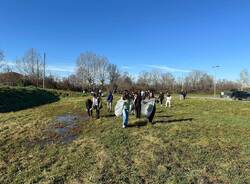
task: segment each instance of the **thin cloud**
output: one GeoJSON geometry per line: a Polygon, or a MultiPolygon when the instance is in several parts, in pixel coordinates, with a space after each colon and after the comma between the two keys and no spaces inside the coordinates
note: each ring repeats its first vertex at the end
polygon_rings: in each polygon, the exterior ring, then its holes
{"type": "Polygon", "coordinates": [[[126,69],[131,69],[131,67],[129,66],[121,66],[121,68],[126,69]]]}
{"type": "MultiPolygon", "coordinates": [[[[66,72],[73,73],[74,71],[74,67],[60,67],[48,65],[47,64],[46,69],[50,71],[61,72],[66,72]]],[[[3,65],[4,64],[11,66],[16,66],[16,63],[12,61],[3,61],[3,65]]]]}
{"type": "Polygon", "coordinates": [[[53,71],[64,72],[68,72],[73,73],[74,72],[74,68],[72,67],[62,67],[50,66],[45,67],[47,68],[47,70],[53,71]]]}
{"type": "Polygon", "coordinates": [[[146,67],[158,69],[163,70],[170,72],[181,72],[188,73],[192,71],[189,70],[185,70],[176,68],[166,67],[168,66],[156,65],[145,65],[146,67]]]}
{"type": "Polygon", "coordinates": [[[17,64],[11,61],[3,61],[3,65],[4,64],[11,66],[15,66],[17,64]]]}

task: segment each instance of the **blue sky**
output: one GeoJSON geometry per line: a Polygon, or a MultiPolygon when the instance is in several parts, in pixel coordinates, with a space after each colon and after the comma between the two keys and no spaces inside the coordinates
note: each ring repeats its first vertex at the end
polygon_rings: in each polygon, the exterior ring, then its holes
{"type": "Polygon", "coordinates": [[[171,72],[178,77],[186,71],[195,70],[201,70],[213,74],[212,65],[221,65],[217,72],[218,77],[233,80],[237,79],[241,70],[250,68],[250,0],[244,0],[59,0],[1,0],[0,5],[0,48],[5,52],[6,58],[10,62],[23,55],[26,50],[32,47],[42,53],[46,51],[49,68],[59,75],[66,75],[74,70],[76,57],[82,52],[90,51],[107,56],[111,62],[117,64],[121,70],[135,74],[143,70],[160,69],[171,72]]]}

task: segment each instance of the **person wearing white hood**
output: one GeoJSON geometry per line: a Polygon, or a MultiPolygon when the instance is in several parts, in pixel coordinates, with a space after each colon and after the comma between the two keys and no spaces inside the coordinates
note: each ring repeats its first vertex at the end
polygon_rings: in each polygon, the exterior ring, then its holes
{"type": "Polygon", "coordinates": [[[167,107],[171,108],[171,106],[172,96],[168,93],[167,92],[166,103],[166,109],[167,107]]]}

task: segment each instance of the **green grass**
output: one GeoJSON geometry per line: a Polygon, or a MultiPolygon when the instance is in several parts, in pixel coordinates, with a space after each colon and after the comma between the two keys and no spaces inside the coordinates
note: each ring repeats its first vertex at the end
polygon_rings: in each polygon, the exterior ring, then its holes
{"type": "Polygon", "coordinates": [[[54,102],[59,100],[59,95],[57,95],[49,91],[36,88],[32,88],[12,87],[0,87],[0,113],[5,112],[16,111],[41,105],[54,102]]]}
{"type": "Polygon", "coordinates": [[[0,113],[15,111],[21,110],[50,103],[57,101],[62,97],[80,97],[84,95],[82,93],[67,91],[58,90],[50,89],[44,90],[40,88],[30,87],[16,87],[0,86],[0,113]]]}
{"type": "Polygon", "coordinates": [[[189,99],[185,101],[179,101],[176,96],[172,110],[158,107],[155,119],[156,124],[152,125],[143,120],[137,121],[131,114],[130,119],[130,128],[122,129],[121,119],[108,114],[104,106],[102,110],[102,116],[101,120],[79,121],[76,128],[72,130],[77,139],[67,143],[60,142],[60,137],[52,137],[50,129],[57,123],[55,119],[57,115],[70,114],[84,115],[83,109],[85,97],[69,97],[53,103],[15,112],[0,114],[0,183],[124,183],[250,183],[250,103],[243,103],[239,101],[219,101],[195,99],[189,99]]]}

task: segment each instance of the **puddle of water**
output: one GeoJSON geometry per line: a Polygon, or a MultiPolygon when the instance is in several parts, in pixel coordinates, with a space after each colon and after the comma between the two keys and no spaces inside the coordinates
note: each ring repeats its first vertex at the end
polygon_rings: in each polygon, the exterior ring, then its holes
{"type": "Polygon", "coordinates": [[[86,115],[80,115],[64,114],[66,115],[61,115],[56,117],[55,120],[55,124],[51,126],[48,132],[50,132],[50,139],[48,140],[52,140],[54,142],[59,142],[64,144],[69,143],[76,139],[78,134],[79,134],[81,128],[80,127],[77,123],[77,122],[82,121],[86,121],[90,118],[86,115]]]}
{"type": "Polygon", "coordinates": [[[87,114],[82,115],[78,115],[64,114],[66,115],[61,115],[56,117],[56,121],[62,123],[66,124],[70,124],[75,123],[79,121],[85,121],[89,120],[89,118],[87,114]]]}
{"type": "Polygon", "coordinates": [[[56,144],[67,144],[75,140],[78,136],[81,131],[82,128],[81,123],[82,122],[89,120],[89,118],[87,114],[75,115],[69,114],[65,114],[63,115],[57,116],[51,124],[47,128],[43,130],[44,134],[43,136],[32,141],[31,142],[32,144],[37,145],[37,144],[43,147],[47,145],[56,144]]]}
{"type": "Polygon", "coordinates": [[[67,128],[55,128],[54,131],[55,133],[61,136],[65,135],[68,130],[67,128]]]}
{"type": "Polygon", "coordinates": [[[76,135],[68,135],[70,136],[63,137],[61,141],[63,144],[66,144],[71,142],[75,140],[77,137],[76,135]]]}
{"type": "Polygon", "coordinates": [[[78,120],[78,117],[74,115],[68,115],[70,114],[66,115],[61,115],[56,117],[56,121],[63,123],[73,123],[78,120]]]}

